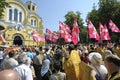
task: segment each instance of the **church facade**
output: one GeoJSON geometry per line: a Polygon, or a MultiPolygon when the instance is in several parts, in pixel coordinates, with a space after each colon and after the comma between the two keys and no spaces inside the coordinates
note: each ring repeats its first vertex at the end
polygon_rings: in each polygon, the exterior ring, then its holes
{"type": "MultiPolygon", "coordinates": [[[[33,36],[32,33],[34,30],[38,32],[37,33],[44,37],[43,27],[43,23],[41,18],[38,16],[37,11],[37,5],[31,1],[29,1],[25,3],[20,0],[6,0],[7,3],[8,1],[9,6],[7,7],[6,8],[4,12],[4,16],[0,20],[0,25],[4,27],[5,29],[1,31],[2,34],[6,41],[6,43],[5,44],[10,46],[13,45],[17,45],[32,46],[36,46],[43,45],[46,43],[42,42],[36,42],[33,40],[33,36]]],[[[0,42],[1,45],[3,43],[1,42],[0,42]]]]}

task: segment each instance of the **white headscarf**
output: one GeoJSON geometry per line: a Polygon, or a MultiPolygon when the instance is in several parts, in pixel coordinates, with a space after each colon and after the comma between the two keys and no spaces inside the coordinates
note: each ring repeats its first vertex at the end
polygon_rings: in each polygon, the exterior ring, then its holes
{"type": "Polygon", "coordinates": [[[112,51],[108,50],[105,50],[105,55],[109,55],[112,54],[112,51]]]}
{"type": "Polygon", "coordinates": [[[46,58],[43,62],[41,70],[41,74],[42,78],[48,71],[50,66],[50,61],[47,59],[46,58]]]}
{"type": "Polygon", "coordinates": [[[102,57],[100,53],[96,52],[93,52],[88,55],[90,56],[88,56],[90,61],[97,72],[104,80],[107,73],[107,69],[106,68],[102,63],[102,57]]]}

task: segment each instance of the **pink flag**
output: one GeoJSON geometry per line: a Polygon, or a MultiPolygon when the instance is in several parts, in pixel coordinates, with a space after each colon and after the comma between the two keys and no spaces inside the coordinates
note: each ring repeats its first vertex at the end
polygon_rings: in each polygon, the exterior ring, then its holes
{"type": "Polygon", "coordinates": [[[2,43],[6,43],[6,41],[4,37],[3,37],[1,33],[0,34],[0,41],[1,39],[2,43]]]}
{"type": "Polygon", "coordinates": [[[70,27],[66,24],[63,22],[59,21],[59,25],[65,30],[69,33],[71,32],[70,27]]]}
{"type": "Polygon", "coordinates": [[[39,42],[37,41],[45,42],[45,38],[40,35],[35,31],[32,32],[33,36],[33,40],[37,42],[39,42]]]}
{"type": "Polygon", "coordinates": [[[71,35],[68,33],[67,35],[66,33],[64,39],[66,43],[69,42],[73,41],[71,39],[71,35]]]}
{"type": "Polygon", "coordinates": [[[71,35],[69,34],[71,31],[69,27],[70,26],[66,26],[68,25],[59,21],[60,36],[62,38],[64,38],[65,42],[71,42],[72,40],[71,39],[71,35]]]}
{"type": "Polygon", "coordinates": [[[99,37],[99,35],[94,26],[90,20],[88,20],[88,30],[89,38],[95,38],[96,40],[100,40],[99,37]]]}
{"type": "Polygon", "coordinates": [[[52,41],[52,32],[48,29],[46,29],[46,40],[48,40],[52,41]]]}
{"type": "Polygon", "coordinates": [[[104,25],[104,31],[105,37],[104,35],[104,40],[110,40],[110,36],[106,25],[104,25]]]}
{"type": "Polygon", "coordinates": [[[80,31],[77,23],[77,19],[74,19],[73,27],[72,32],[72,40],[75,45],[79,42],[79,35],[80,31]]]}
{"type": "Polygon", "coordinates": [[[54,32],[52,34],[52,42],[57,42],[58,38],[59,38],[59,34],[58,34],[54,32]]]}
{"type": "Polygon", "coordinates": [[[110,36],[106,25],[103,26],[101,23],[99,23],[100,27],[100,39],[103,40],[110,40],[110,36]]]}
{"type": "Polygon", "coordinates": [[[110,20],[109,23],[109,29],[113,32],[120,32],[119,28],[114,24],[112,20],[110,20]]]}
{"type": "Polygon", "coordinates": [[[100,22],[99,24],[100,28],[99,26],[100,30],[100,39],[103,40],[104,40],[104,35],[105,35],[104,31],[104,27],[100,22]]]}
{"type": "Polygon", "coordinates": [[[53,42],[57,42],[57,41],[59,37],[59,35],[57,33],[53,32],[48,29],[46,29],[46,39],[52,41],[53,42]]]}

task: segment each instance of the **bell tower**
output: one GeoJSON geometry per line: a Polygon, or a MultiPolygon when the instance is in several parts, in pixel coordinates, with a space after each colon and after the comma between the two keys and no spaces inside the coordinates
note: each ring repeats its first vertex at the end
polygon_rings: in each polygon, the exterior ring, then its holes
{"type": "Polygon", "coordinates": [[[37,8],[36,4],[32,2],[32,0],[31,0],[27,2],[26,3],[27,7],[29,11],[37,13],[37,8]]]}

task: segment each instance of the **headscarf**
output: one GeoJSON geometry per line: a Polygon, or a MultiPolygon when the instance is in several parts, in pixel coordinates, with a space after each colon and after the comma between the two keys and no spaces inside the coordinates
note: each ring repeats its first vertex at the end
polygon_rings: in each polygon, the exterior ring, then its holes
{"type": "Polygon", "coordinates": [[[93,53],[90,53],[88,57],[91,63],[95,65],[101,64],[102,60],[102,58],[101,54],[96,52],[91,52],[93,53]]]}
{"type": "Polygon", "coordinates": [[[47,59],[46,58],[43,62],[41,70],[41,74],[42,78],[48,71],[50,66],[50,61],[47,59]]]}
{"type": "Polygon", "coordinates": [[[106,68],[102,63],[102,57],[100,53],[96,52],[93,52],[89,54],[89,59],[94,69],[96,70],[97,74],[99,74],[99,77],[100,75],[103,79],[104,80],[107,73],[108,73],[106,68]]]}
{"type": "Polygon", "coordinates": [[[105,50],[105,55],[108,55],[113,54],[112,51],[109,50],[105,50]]]}

